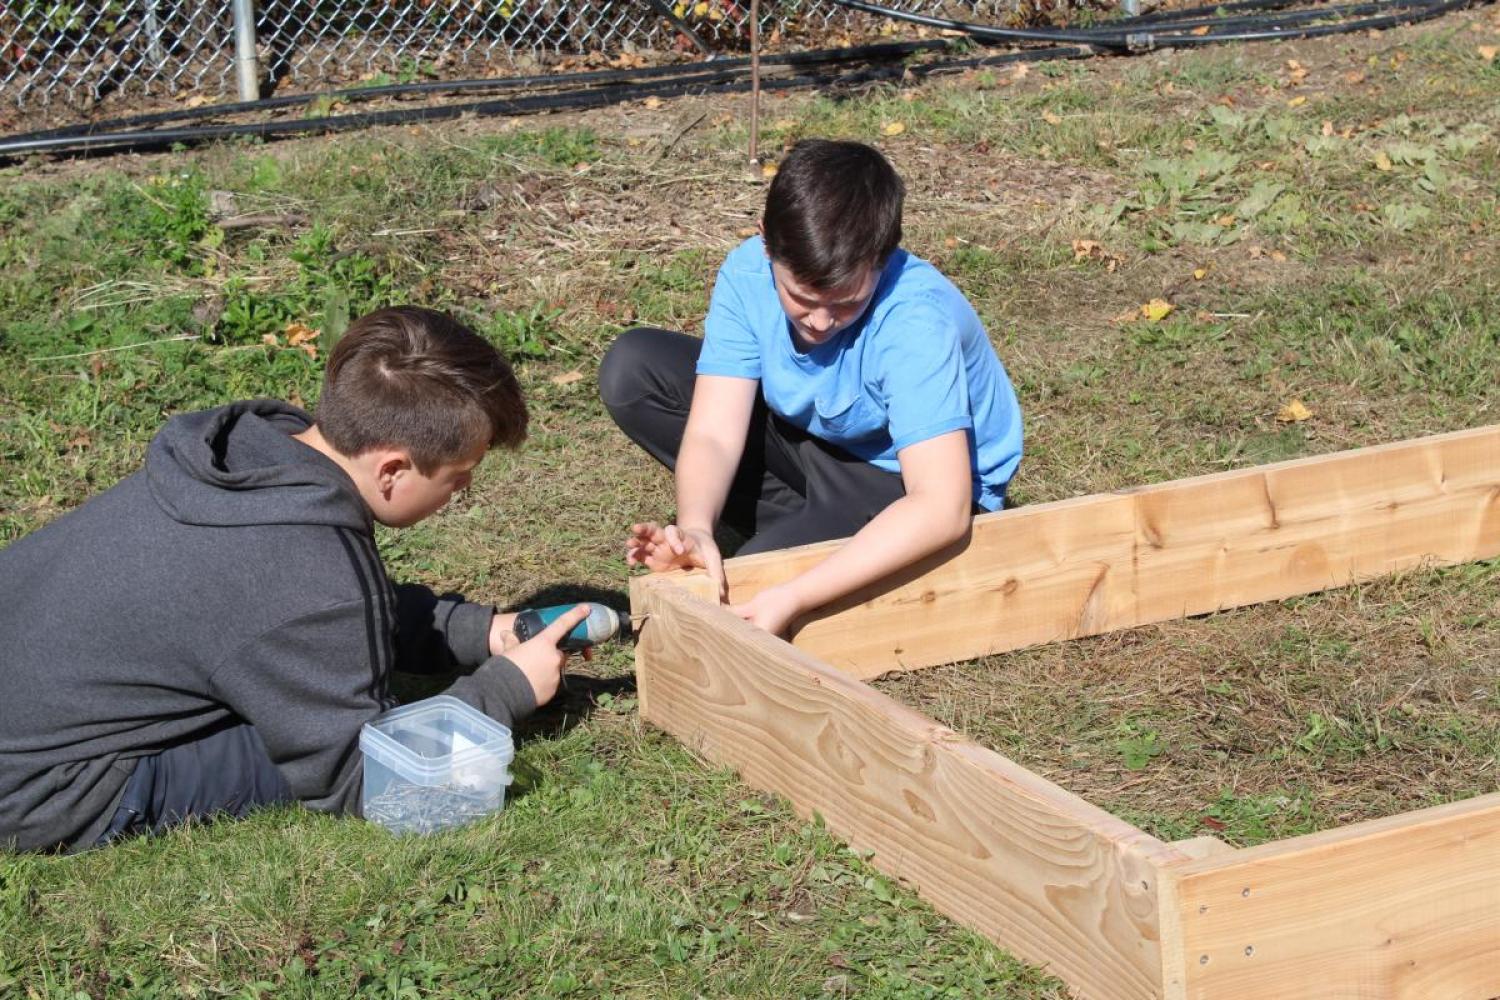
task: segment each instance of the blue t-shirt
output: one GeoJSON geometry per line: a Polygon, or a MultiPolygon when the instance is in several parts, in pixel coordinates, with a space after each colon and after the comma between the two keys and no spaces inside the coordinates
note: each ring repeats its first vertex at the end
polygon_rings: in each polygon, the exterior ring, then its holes
{"type": "Polygon", "coordinates": [[[968,430],[975,502],[989,511],[1003,507],[1005,488],[1020,462],[1022,446],[1021,414],[1012,386],[975,311],[955,286],[932,265],[898,248],[888,260],[864,315],[827,342],[802,352],[779,301],[770,264],[758,236],[737,247],[720,267],[705,325],[705,340],[696,370],[698,374],[758,379],[769,408],[788,422],[886,471],[900,472],[896,454],[906,447],[958,429],[968,430]]]}

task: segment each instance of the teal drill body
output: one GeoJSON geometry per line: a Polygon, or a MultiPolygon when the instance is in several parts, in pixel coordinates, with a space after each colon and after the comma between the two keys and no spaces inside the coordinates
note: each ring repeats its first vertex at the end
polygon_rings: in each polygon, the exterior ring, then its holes
{"type": "MultiPolygon", "coordinates": [[[[559,650],[579,651],[616,636],[627,630],[628,626],[622,627],[622,620],[615,610],[605,605],[589,602],[590,613],[584,620],[574,627],[558,645],[559,650]]],[[[578,605],[576,604],[565,604],[536,609],[528,609],[518,612],[513,629],[518,638],[523,642],[537,635],[558,618],[578,605]]]]}

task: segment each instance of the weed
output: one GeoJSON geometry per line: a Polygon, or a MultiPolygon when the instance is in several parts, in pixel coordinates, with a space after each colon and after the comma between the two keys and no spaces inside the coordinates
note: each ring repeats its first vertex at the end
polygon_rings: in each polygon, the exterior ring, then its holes
{"type": "Polygon", "coordinates": [[[521,130],[483,137],[477,145],[481,155],[536,158],[554,166],[568,168],[597,161],[601,157],[597,134],[589,128],[576,129],[561,127],[550,127],[539,131],[521,130]]]}

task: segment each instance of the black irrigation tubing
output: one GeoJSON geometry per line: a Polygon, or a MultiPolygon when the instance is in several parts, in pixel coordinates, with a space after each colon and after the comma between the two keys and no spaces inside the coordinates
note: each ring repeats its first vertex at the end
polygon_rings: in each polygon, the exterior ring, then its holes
{"type": "Polygon", "coordinates": [[[1147,51],[1158,48],[1185,48],[1230,42],[1248,42],[1305,39],[1367,31],[1380,30],[1432,20],[1474,5],[1477,0],[1445,0],[1439,3],[1420,3],[1406,13],[1360,18],[1336,24],[1317,25],[1284,31],[1275,29],[1199,35],[1158,35],[1152,32],[1129,35],[1130,51],[1147,51]]]}
{"type": "MultiPolygon", "coordinates": [[[[450,120],[470,113],[479,116],[528,114],[554,110],[577,110],[608,105],[649,96],[679,96],[692,93],[727,93],[749,88],[749,80],[698,74],[693,77],[607,89],[569,91],[508,99],[382,111],[290,121],[215,125],[170,129],[100,133],[0,142],[0,160],[30,153],[74,153],[140,151],[238,137],[278,138],[299,135],[332,133],[379,126],[450,120]]],[[[818,74],[762,79],[762,89],[782,89],[841,82],[837,76],[818,74]]]]}
{"type": "MultiPolygon", "coordinates": [[[[1237,25],[1260,25],[1259,30],[1220,32],[1209,31],[1200,35],[1178,33],[1171,23],[1152,23],[1155,30],[1134,31],[1131,19],[1120,20],[1114,26],[1089,29],[1008,29],[907,12],[860,0],[832,0],[836,4],[854,10],[926,26],[958,31],[980,40],[994,42],[1050,41],[1083,44],[1110,51],[1127,52],[1148,51],[1152,49],[1253,41],[1298,39],[1384,28],[1428,20],[1472,5],[1476,0],[1407,0],[1399,5],[1407,12],[1347,20],[1342,23],[1278,30],[1276,14],[1264,18],[1236,19],[1237,25]]],[[[1396,4],[1377,4],[1375,9],[1388,9],[1396,4]]],[[[1320,17],[1329,17],[1329,11],[1320,11],[1320,17]]]]}
{"type": "MultiPolygon", "coordinates": [[[[1262,15],[1239,17],[1205,17],[1150,23],[1154,31],[1178,34],[1202,28],[1218,29],[1251,26],[1269,30],[1280,26],[1310,21],[1323,21],[1336,18],[1366,17],[1385,11],[1412,8],[1427,8],[1434,0],[1369,0],[1367,2],[1285,12],[1268,16],[1262,15]]],[[[1102,25],[1077,30],[1082,33],[1112,37],[1122,33],[1121,28],[1102,25]]],[[[1139,20],[1118,22],[1128,28],[1140,28],[1139,20]]],[[[1214,37],[1223,37],[1221,32],[1214,37]]],[[[1136,30],[1127,34],[1138,34],[1136,30]]]]}
{"type": "MultiPolygon", "coordinates": [[[[0,160],[31,153],[84,153],[158,150],[176,145],[239,137],[279,138],[299,135],[332,133],[378,126],[449,120],[468,114],[479,116],[528,114],[556,110],[579,110],[653,96],[666,97],[697,93],[731,93],[747,89],[750,81],[730,75],[701,73],[655,83],[644,83],[608,89],[566,91],[511,99],[382,111],[291,121],[59,136],[0,141],[0,160]]],[[[908,66],[894,65],[838,74],[813,74],[762,78],[762,89],[780,90],[808,86],[846,87],[885,80],[898,80],[908,73],[918,76],[985,66],[1089,57],[1092,50],[1076,47],[1051,47],[1017,51],[984,58],[960,59],[908,66]]],[[[950,43],[924,44],[924,48],[951,47],[950,43]]]]}
{"type": "MultiPolygon", "coordinates": [[[[397,84],[290,95],[245,102],[205,106],[27,132],[3,138],[2,142],[85,135],[134,129],[180,121],[206,120],[238,114],[262,112],[310,104],[323,100],[351,103],[391,97],[606,85],[693,74],[747,72],[751,63],[748,56],[684,64],[675,64],[628,70],[602,70],[571,73],[397,84]]],[[[919,52],[951,48],[953,40],[931,40],[795,52],[761,57],[761,66],[809,66],[903,58],[919,52]]]]}
{"type": "MultiPolygon", "coordinates": [[[[693,72],[698,65],[675,64],[631,70],[604,70],[575,73],[395,84],[302,94],[129,117],[16,134],[3,140],[9,142],[130,130],[175,122],[208,120],[310,104],[322,100],[351,103],[393,97],[531,88],[535,89],[623,83],[693,72]]],[[[1081,35],[1118,35],[1123,27],[1170,23],[1171,29],[1185,29],[1205,24],[1238,24],[1242,19],[1212,16],[1245,10],[1275,10],[1299,4],[1305,0],[1240,0],[1231,4],[1195,7],[1142,15],[1101,26],[1075,30],[1081,35]]],[[[919,51],[951,47],[950,41],[938,40],[807,51],[763,57],[763,65],[808,65],[905,57],[919,51]]],[[[1381,0],[1357,6],[1368,11],[1388,6],[1420,5],[1431,0],[1381,0]]],[[[1283,16],[1316,19],[1353,8],[1324,8],[1283,16]]],[[[711,60],[716,68],[737,69],[750,66],[749,57],[711,60]]]]}
{"type": "MultiPolygon", "coordinates": [[[[284,98],[166,113],[0,138],[0,161],[30,153],[84,153],[155,149],[240,136],[270,138],[361,129],[373,126],[449,120],[464,115],[511,115],[596,107],[649,96],[736,92],[749,86],[742,73],[751,60],[740,58],[694,64],[558,75],[398,85],[284,98]],[[320,98],[355,100],[418,93],[458,93],[475,90],[554,86],[571,83],[575,88],[517,98],[271,122],[130,131],[131,126],[209,117],[312,102],[320,98]]],[[[1203,7],[1116,21],[1112,25],[1086,29],[1004,29],[908,13],[859,0],[833,0],[840,5],[868,13],[956,31],[982,42],[1049,41],[1054,45],[986,57],[880,67],[836,75],[817,73],[770,78],[762,85],[776,90],[819,85],[841,86],[990,65],[1086,57],[1101,50],[1123,52],[1245,41],[1305,38],[1383,28],[1428,20],[1472,5],[1477,0],[1392,0],[1260,16],[1210,19],[1203,34],[1188,33],[1208,11],[1282,10],[1294,0],[1247,0],[1218,7],[1203,7]],[[1281,26],[1351,13],[1394,9],[1402,12],[1284,30],[1281,26]],[[1215,33],[1213,25],[1256,29],[1215,33]],[[1057,42],[1073,42],[1082,47],[1058,46],[1057,42]],[[1154,30],[1130,30],[1148,25],[1154,30]]],[[[840,63],[897,58],[928,50],[951,48],[951,39],[786,54],[762,60],[764,64],[815,69],[840,63]]]]}

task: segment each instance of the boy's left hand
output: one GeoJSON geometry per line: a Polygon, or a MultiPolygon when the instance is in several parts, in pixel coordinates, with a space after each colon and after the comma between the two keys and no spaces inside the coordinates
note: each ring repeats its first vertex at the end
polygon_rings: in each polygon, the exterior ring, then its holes
{"type": "Polygon", "coordinates": [[[783,586],[773,586],[760,592],[748,602],[732,606],[730,610],[751,623],[773,634],[783,637],[793,620],[804,610],[796,596],[783,586]]]}

